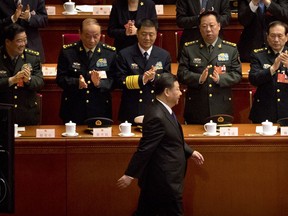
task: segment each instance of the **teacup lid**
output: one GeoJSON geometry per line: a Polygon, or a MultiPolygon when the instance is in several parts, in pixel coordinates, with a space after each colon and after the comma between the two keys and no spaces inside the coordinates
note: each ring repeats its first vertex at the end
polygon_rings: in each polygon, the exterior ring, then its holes
{"type": "Polygon", "coordinates": [[[273,122],[270,122],[270,121],[266,119],[266,121],[263,121],[262,124],[271,124],[273,122]]]}
{"type": "Polygon", "coordinates": [[[71,120],[67,123],[65,123],[65,125],[70,126],[72,126],[73,124],[73,126],[77,124],[75,122],[74,124],[71,120]]]}
{"type": "Polygon", "coordinates": [[[133,125],[126,120],[125,122],[120,124],[122,126],[129,126],[133,125]]]}

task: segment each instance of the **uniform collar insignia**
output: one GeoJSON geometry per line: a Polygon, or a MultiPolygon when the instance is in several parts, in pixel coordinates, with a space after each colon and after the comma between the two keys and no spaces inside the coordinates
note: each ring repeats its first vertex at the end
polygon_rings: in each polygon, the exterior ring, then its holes
{"type": "Polygon", "coordinates": [[[79,49],[80,52],[84,50],[83,49],[81,46],[79,49]]]}
{"type": "Polygon", "coordinates": [[[218,48],[222,48],[222,44],[220,43],[218,46],[218,48]]]}
{"type": "Polygon", "coordinates": [[[142,6],[145,4],[141,1],[140,4],[142,6]]]}
{"type": "Polygon", "coordinates": [[[97,51],[99,54],[101,51],[100,46],[97,51]]]}
{"type": "Polygon", "coordinates": [[[24,59],[24,54],[23,55],[22,53],[21,58],[24,59]]]}
{"type": "Polygon", "coordinates": [[[201,42],[200,47],[201,48],[205,47],[204,46],[201,42]]]}

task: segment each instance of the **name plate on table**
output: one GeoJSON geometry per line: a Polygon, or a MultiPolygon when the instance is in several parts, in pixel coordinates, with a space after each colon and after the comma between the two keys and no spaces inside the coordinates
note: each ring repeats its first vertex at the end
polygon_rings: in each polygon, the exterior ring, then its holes
{"type": "Polygon", "coordinates": [[[106,127],[104,128],[93,128],[93,137],[112,137],[112,127],[106,127]]]}
{"type": "Polygon", "coordinates": [[[280,131],[281,136],[288,136],[288,127],[282,127],[281,126],[280,131]]]}
{"type": "Polygon", "coordinates": [[[163,15],[164,13],[164,6],[162,5],[155,5],[155,7],[157,15],[163,15]]]}
{"type": "Polygon", "coordinates": [[[36,138],[55,138],[55,129],[36,129],[36,138]]]}
{"type": "Polygon", "coordinates": [[[112,5],[100,5],[98,6],[93,6],[93,15],[110,15],[111,9],[112,9],[112,5]]]}
{"type": "Polygon", "coordinates": [[[42,69],[43,75],[46,76],[56,76],[57,71],[56,68],[57,67],[53,67],[43,66],[42,69]]]}
{"type": "Polygon", "coordinates": [[[238,127],[220,127],[220,136],[238,136],[238,127]]]}
{"type": "Polygon", "coordinates": [[[56,7],[54,6],[46,6],[46,10],[48,15],[56,15],[56,7]]]}

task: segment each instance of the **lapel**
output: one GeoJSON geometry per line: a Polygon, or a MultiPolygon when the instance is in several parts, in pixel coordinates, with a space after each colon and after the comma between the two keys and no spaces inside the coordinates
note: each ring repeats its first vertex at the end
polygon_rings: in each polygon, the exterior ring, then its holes
{"type": "MultiPolygon", "coordinates": [[[[141,72],[142,70],[144,74],[145,69],[145,64],[144,59],[140,50],[138,46],[138,44],[136,44],[134,45],[135,51],[135,52],[133,56],[132,57],[133,62],[135,62],[139,67],[140,69],[141,67],[141,72]]],[[[149,60],[148,61],[151,59],[149,57],[149,60]]],[[[148,65],[148,62],[147,63],[146,65],[148,65]]]]}
{"type": "Polygon", "coordinates": [[[208,0],[206,8],[208,10],[214,11],[216,9],[212,6],[214,5],[214,0],[208,0]]]}
{"type": "Polygon", "coordinates": [[[79,54],[80,62],[86,66],[87,69],[89,66],[89,60],[87,56],[87,54],[82,44],[82,42],[79,42],[78,45],[77,50],[78,48],[79,54]]]}
{"type": "Polygon", "coordinates": [[[173,118],[172,116],[163,104],[162,104],[156,99],[155,98],[156,103],[157,101],[158,107],[159,105],[165,114],[166,119],[171,123],[179,135],[182,137],[182,131],[180,127],[181,127],[178,122],[178,121],[176,122],[173,118]]]}
{"type": "Polygon", "coordinates": [[[24,57],[24,53],[18,57],[15,67],[13,75],[14,75],[21,70],[24,63],[26,62],[24,57]]]}
{"type": "Polygon", "coordinates": [[[213,49],[212,53],[209,54],[207,47],[204,41],[202,40],[199,46],[200,46],[200,53],[202,57],[206,59],[208,64],[214,60],[218,55],[222,48],[222,41],[219,37],[213,49]]]}

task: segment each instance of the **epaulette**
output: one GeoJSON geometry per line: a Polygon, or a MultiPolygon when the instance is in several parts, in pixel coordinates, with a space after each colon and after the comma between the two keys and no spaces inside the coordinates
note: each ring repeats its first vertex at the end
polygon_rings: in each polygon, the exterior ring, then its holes
{"type": "Polygon", "coordinates": [[[184,44],[186,47],[196,43],[198,42],[198,40],[194,40],[196,41],[185,42],[185,44],[184,44]]]}
{"type": "Polygon", "coordinates": [[[64,43],[63,48],[66,49],[70,47],[76,46],[78,44],[76,43],[71,43],[69,44],[65,44],[64,43]]]}
{"type": "Polygon", "coordinates": [[[255,49],[252,51],[255,53],[262,52],[267,50],[267,47],[263,48],[255,49]]]}
{"type": "Polygon", "coordinates": [[[25,48],[25,52],[33,55],[39,56],[41,54],[37,51],[31,50],[32,49],[25,48]]]}
{"type": "Polygon", "coordinates": [[[111,46],[106,44],[102,44],[103,48],[105,48],[109,50],[116,51],[116,47],[111,46]]]}
{"type": "Polygon", "coordinates": [[[227,41],[223,40],[223,43],[231,46],[236,47],[236,43],[234,43],[227,41]]]}

